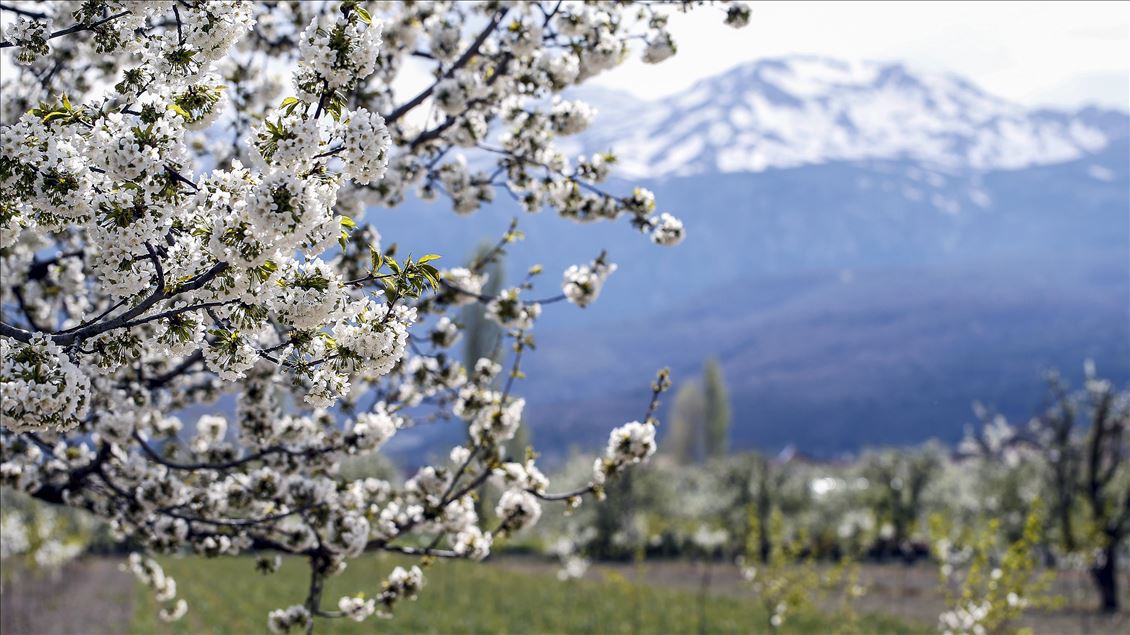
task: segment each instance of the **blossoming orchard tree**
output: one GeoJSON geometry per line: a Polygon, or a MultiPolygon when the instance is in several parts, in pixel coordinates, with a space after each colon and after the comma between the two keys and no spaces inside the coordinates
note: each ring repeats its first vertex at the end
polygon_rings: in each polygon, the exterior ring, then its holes
{"type": "MultiPolygon", "coordinates": [[[[684,228],[642,189],[616,194],[601,188],[614,160],[609,154],[568,159],[553,147],[554,138],[583,131],[595,113],[557,95],[639,53],[650,64],[675,54],[664,14],[693,4],[535,2],[415,3],[76,0],[72,2],[4,2],[3,153],[0,157],[2,482],[45,502],[82,508],[107,521],[118,537],[140,547],[130,566],[163,603],[162,617],[175,620],[188,610],[173,582],[148,555],[190,549],[210,557],[256,551],[260,568],[272,572],[283,553],[304,556],[310,567],[309,595],[267,616],[271,630],[312,629],[316,618],[364,619],[416,594],[426,583],[421,567],[397,568],[354,597],[322,598],[323,582],[365,550],[475,560],[488,556],[493,542],[536,523],[547,500],[571,506],[655,450],[654,410],[669,381],[660,373],[641,419],[614,429],[586,487],[553,494],[534,457],[507,457],[502,448],[518,427],[525,402],[512,391],[542,306],[562,300],[582,307],[593,301],[615,266],[604,256],[565,270],[560,293],[537,300],[534,276],[492,297],[482,293],[486,269],[520,233],[513,225],[495,248],[465,267],[440,269],[437,256],[403,257],[381,247],[377,229],[362,222],[366,206],[397,206],[410,194],[448,200],[456,213],[468,214],[503,191],[529,213],[549,208],[571,221],[625,221],[659,246],[679,243],[684,228]],[[437,415],[464,423],[467,441],[449,451],[449,460],[422,468],[401,487],[373,477],[347,481],[337,473],[343,458],[377,452],[396,432],[437,415]],[[477,301],[504,330],[508,369],[486,358],[467,369],[446,352],[461,336],[453,309],[477,301]],[[471,493],[490,478],[504,486],[494,527],[479,523],[471,493]],[[424,65],[426,72],[418,92],[403,90],[402,71],[424,65]],[[200,411],[222,412],[222,396],[234,396],[234,414],[185,417],[200,411]]],[[[735,28],[749,21],[748,8],[732,4],[704,7],[735,28]]]]}

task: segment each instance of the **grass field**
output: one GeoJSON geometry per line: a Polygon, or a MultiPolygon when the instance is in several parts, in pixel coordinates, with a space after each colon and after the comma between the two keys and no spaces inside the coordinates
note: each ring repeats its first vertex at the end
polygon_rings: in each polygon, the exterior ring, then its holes
{"type": "MultiPolygon", "coordinates": [[[[427,585],[419,601],[402,603],[391,621],[371,619],[360,624],[340,619],[319,621],[318,633],[601,633],[700,633],[700,608],[697,594],[683,590],[631,584],[621,579],[560,582],[548,572],[519,571],[493,564],[480,565],[464,562],[439,562],[426,570],[427,585]]],[[[305,597],[307,574],[304,561],[286,560],[279,572],[268,577],[255,573],[250,558],[208,560],[197,558],[168,558],[161,561],[167,573],[177,579],[178,593],[190,603],[188,616],[169,626],[156,619],[156,605],[147,590],[138,585],[131,631],[135,635],[203,633],[230,634],[265,633],[268,611],[300,602],[305,597]]],[[[371,596],[394,565],[409,563],[401,558],[376,554],[353,561],[344,573],[328,582],[323,605],[334,609],[339,596],[364,591],[371,596]]],[[[705,633],[764,633],[765,614],[747,598],[707,596],[705,633]]],[[[800,615],[785,624],[782,633],[837,633],[846,622],[836,616],[813,614],[800,615]]],[[[923,631],[889,618],[865,617],[856,632],[879,635],[923,631]]]]}

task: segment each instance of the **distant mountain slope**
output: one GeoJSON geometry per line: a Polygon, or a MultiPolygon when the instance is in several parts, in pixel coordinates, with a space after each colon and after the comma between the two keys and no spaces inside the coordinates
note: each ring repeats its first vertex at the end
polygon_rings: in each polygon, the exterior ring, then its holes
{"type": "Polygon", "coordinates": [[[750,172],[846,160],[907,159],[953,170],[1015,169],[1072,160],[1100,150],[1128,135],[1125,114],[1092,108],[1077,111],[1029,110],[988,94],[966,80],[952,75],[918,72],[901,64],[853,63],[817,57],[798,56],[747,63],[718,76],[702,80],[683,93],[655,102],[642,102],[601,89],[591,92],[581,89],[575,94],[594,103],[602,112],[594,129],[582,137],[575,148],[590,151],[614,149],[621,158],[621,175],[651,177],[719,172],[750,172]]]}
{"type": "Polygon", "coordinates": [[[972,422],[970,405],[978,399],[1021,421],[1033,415],[1042,395],[1042,372],[1056,367],[1077,381],[1083,360],[1091,357],[1106,375],[1122,383],[1130,378],[1130,286],[1121,267],[1072,268],[1051,276],[1046,269],[1017,262],[997,263],[969,268],[865,270],[846,275],[819,273],[743,281],[685,301],[684,308],[596,332],[556,331],[542,336],[540,353],[529,361],[531,412],[535,435],[553,447],[581,437],[595,445],[611,423],[639,417],[646,397],[646,380],[654,367],[670,365],[677,382],[699,374],[705,355],[719,356],[734,400],[734,446],[778,447],[792,442],[810,452],[827,455],[871,445],[912,443],[935,437],[953,441],[960,436],[963,423],[972,422]],[[1121,284],[1109,285],[1100,282],[1121,277],[1121,284]]]}
{"type": "MultiPolygon", "coordinates": [[[[501,200],[470,216],[455,216],[444,204],[410,201],[398,209],[371,208],[367,217],[386,236],[397,241],[405,253],[441,253],[443,266],[454,266],[470,254],[469,238],[496,239],[515,216],[528,237],[510,248],[511,280],[521,277],[532,261],[545,265],[547,274],[537,281],[545,295],[555,295],[564,267],[593,258],[603,247],[619,266],[598,302],[584,310],[568,307],[546,311],[542,324],[551,327],[581,320],[586,323],[617,322],[636,314],[654,314],[679,302],[678,294],[703,292],[712,284],[695,268],[710,264],[710,280],[725,281],[804,271],[953,264],[1011,254],[1047,259],[1046,265],[1055,268],[1057,259],[1091,258],[1100,252],[1126,261],[1130,252],[1130,168],[1127,142],[1120,142],[1101,152],[1072,162],[1013,171],[999,171],[956,175],[907,161],[840,162],[757,173],[707,174],[636,182],[655,190],[661,209],[671,210],[687,222],[687,239],[676,248],[658,248],[621,221],[578,225],[549,213],[525,214],[509,200],[501,200]]],[[[632,183],[614,182],[609,187],[623,191],[632,183]]]]}

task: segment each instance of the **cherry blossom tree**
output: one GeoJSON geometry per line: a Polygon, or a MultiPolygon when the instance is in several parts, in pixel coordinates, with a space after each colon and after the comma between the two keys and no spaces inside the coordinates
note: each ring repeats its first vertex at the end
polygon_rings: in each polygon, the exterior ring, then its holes
{"type": "MultiPolygon", "coordinates": [[[[1099,608],[1104,612],[1116,612],[1120,609],[1119,573],[1130,529],[1130,449],[1130,391],[1100,377],[1092,361],[1084,363],[1084,387],[1074,392],[1056,371],[1048,375],[1049,396],[1047,409],[1024,426],[1013,426],[1002,416],[984,416],[981,429],[969,429],[961,446],[962,453],[1002,464],[1035,489],[1025,506],[1042,497],[1049,500],[1049,548],[1062,562],[1088,569],[1100,599],[1099,608]],[[1022,456],[1035,457],[1035,474],[1023,470],[1022,456]]],[[[1003,498],[1002,492],[995,492],[993,498],[1003,498]]]]}
{"type": "MultiPolygon", "coordinates": [[[[575,222],[624,221],[658,245],[678,244],[685,231],[677,217],[658,211],[650,191],[609,192],[603,185],[616,159],[610,153],[567,159],[553,141],[585,130],[595,111],[560,94],[635,55],[656,64],[676,53],[666,15],[702,3],[458,2],[263,2],[175,0],[2,3],[4,64],[0,170],[2,483],[42,501],[81,508],[105,520],[118,538],[141,547],[128,564],[164,605],[161,617],[175,620],[189,609],[151,554],[190,550],[211,557],[255,550],[262,571],[277,569],[279,553],[303,556],[311,568],[308,595],[266,617],[272,631],[313,630],[315,619],[384,616],[425,587],[423,567],[435,557],[484,559],[494,543],[537,522],[549,500],[571,507],[655,451],[655,409],[669,379],[660,372],[641,418],[614,429],[586,487],[554,494],[533,457],[506,457],[503,448],[520,423],[525,402],[514,391],[542,307],[556,302],[588,306],[616,267],[606,254],[565,270],[558,294],[537,294],[537,265],[526,279],[494,295],[482,294],[488,268],[521,234],[516,224],[469,266],[440,270],[438,256],[400,257],[364,219],[367,206],[399,206],[409,195],[448,201],[456,214],[470,214],[502,192],[528,213],[547,209],[575,222]],[[375,453],[399,431],[435,417],[466,425],[467,441],[399,486],[377,478],[345,479],[338,472],[344,458],[375,453]],[[448,350],[460,339],[459,307],[477,302],[504,331],[497,346],[511,349],[507,370],[487,357],[466,368],[448,350]],[[322,598],[323,582],[367,549],[420,556],[422,566],[398,567],[354,597],[322,598]],[[503,487],[493,527],[479,523],[471,493],[489,479],[503,487]],[[423,80],[418,91],[404,90],[405,78],[423,80]]],[[[745,26],[751,12],[740,3],[704,6],[731,27],[745,26]]]]}

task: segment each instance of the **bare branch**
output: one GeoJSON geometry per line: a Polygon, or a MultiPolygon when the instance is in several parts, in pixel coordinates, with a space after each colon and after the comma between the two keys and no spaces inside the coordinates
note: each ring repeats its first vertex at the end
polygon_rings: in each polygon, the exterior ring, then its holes
{"type": "MultiPolygon", "coordinates": [[[[48,40],[83,31],[91,30],[131,13],[131,11],[126,10],[90,24],[77,24],[67,28],[54,32],[47,37],[48,40]]],[[[15,43],[5,42],[0,42],[0,49],[15,46],[15,43]]]]}

